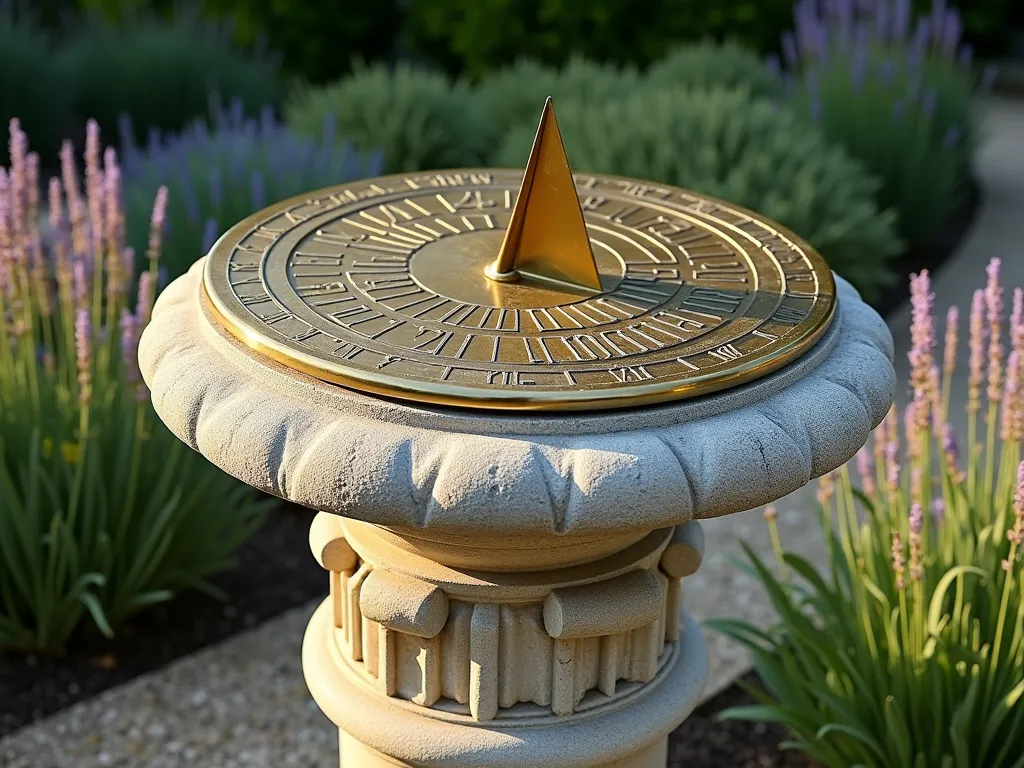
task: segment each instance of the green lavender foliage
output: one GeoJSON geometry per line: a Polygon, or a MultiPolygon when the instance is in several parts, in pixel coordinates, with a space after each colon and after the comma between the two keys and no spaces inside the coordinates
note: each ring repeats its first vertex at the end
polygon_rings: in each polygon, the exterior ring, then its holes
{"type": "MultiPolygon", "coordinates": [[[[952,365],[946,364],[938,401],[923,418],[907,417],[912,429],[900,439],[894,412],[875,433],[873,462],[862,452],[856,473],[844,468],[823,480],[819,494],[828,565],[819,569],[795,553],[783,551],[771,511],[768,516],[779,561],[775,569],[748,550],[754,576],[761,582],[780,620],[767,630],[736,620],[714,620],[709,625],[750,649],[765,691],[752,690],[759,703],[726,711],[725,718],[782,723],[794,734],[787,746],[804,752],[823,768],[858,765],[885,768],[1009,768],[1024,765],[1024,604],[1021,587],[1024,534],[1024,463],[1018,466],[1024,417],[1021,382],[1024,336],[1020,310],[1014,312],[1013,353],[1006,365],[996,351],[995,401],[990,398],[982,434],[978,432],[982,366],[986,356],[985,325],[997,339],[1001,324],[988,325],[978,310],[971,341],[972,359],[978,359],[967,404],[969,433],[965,464],[958,455],[946,425],[952,365]]],[[[933,378],[917,378],[926,403],[936,390],[933,378]]]]}
{"type": "MultiPolygon", "coordinates": [[[[619,100],[596,104],[567,101],[557,106],[557,118],[573,170],[611,173],[675,185],[731,201],[780,222],[816,247],[838,273],[852,282],[869,300],[892,279],[886,262],[900,248],[890,212],[880,212],[873,199],[877,185],[861,166],[793,113],[768,100],[752,99],[747,89],[716,89],[708,90],[646,89],[619,100]]],[[[524,127],[509,132],[498,154],[499,164],[520,165],[529,152],[533,129],[524,127]]]]}
{"type": "Polygon", "coordinates": [[[208,114],[212,100],[227,102],[238,98],[248,114],[256,114],[263,106],[280,104],[284,89],[275,60],[267,55],[243,51],[231,43],[228,30],[187,13],[179,13],[168,19],[137,13],[114,25],[91,15],[82,21],[56,56],[64,90],[73,95],[72,111],[81,119],[92,115],[107,132],[115,134],[121,114],[129,114],[139,134],[133,138],[143,141],[147,130],[175,131],[183,128],[198,116],[208,114]]]}
{"type": "Polygon", "coordinates": [[[752,51],[732,41],[721,43],[704,41],[700,43],[680,46],[650,67],[646,74],[646,84],[659,87],[668,86],[707,88],[718,86],[729,88],[746,87],[754,97],[781,98],[783,91],[783,82],[778,72],[767,64],[752,51]]]}
{"type": "Polygon", "coordinates": [[[300,135],[317,136],[328,126],[338,141],[350,143],[363,152],[381,150],[385,171],[394,172],[478,166],[483,163],[497,136],[496,124],[465,83],[451,81],[443,75],[402,64],[394,68],[380,64],[371,66],[359,66],[353,74],[327,86],[306,88],[295,93],[284,109],[287,124],[300,135]]]}
{"type": "Polygon", "coordinates": [[[945,219],[965,195],[971,171],[971,158],[977,146],[979,121],[974,95],[979,82],[970,65],[971,49],[960,41],[962,26],[958,13],[938,2],[930,13],[913,20],[909,0],[875,0],[866,11],[856,11],[853,0],[836,3],[834,10],[819,12],[811,0],[797,3],[795,32],[783,38],[789,77],[793,85],[792,102],[797,110],[816,123],[829,140],[843,147],[881,181],[878,197],[881,205],[898,211],[899,232],[911,247],[927,248],[940,237],[945,219]]]}
{"type": "Polygon", "coordinates": [[[137,343],[150,315],[159,254],[160,202],[154,208],[155,225],[147,271],[140,277],[138,301],[132,293],[134,255],[124,245],[118,167],[112,149],[101,162],[97,125],[90,124],[86,152],[85,193],[81,192],[70,144],[62,155],[64,184],[51,182],[49,223],[41,225],[36,157],[27,153],[27,142],[15,123],[12,130],[12,166],[0,174],[0,647],[52,651],[63,648],[80,628],[110,635],[131,616],[188,588],[218,594],[209,577],[232,566],[235,551],[260,523],[266,503],[183,444],[156,417],[138,370],[137,343]]]}
{"type": "MultiPolygon", "coordinates": [[[[485,109],[492,115],[503,134],[515,128],[527,126],[535,130],[546,98],[551,97],[558,111],[565,100],[578,100],[593,104],[600,104],[610,99],[619,100],[640,86],[641,78],[636,70],[598,63],[575,56],[562,68],[547,66],[532,60],[522,59],[513,65],[491,72],[476,86],[476,91],[485,109]]],[[[525,156],[516,163],[516,167],[525,164],[525,156]]]]}
{"type": "Polygon", "coordinates": [[[148,212],[159,186],[170,188],[161,264],[170,280],[182,274],[231,226],[268,205],[298,195],[358,178],[379,175],[381,158],[377,152],[363,156],[348,145],[337,143],[328,126],[326,132],[316,137],[298,136],[277,121],[268,107],[257,118],[245,118],[244,105],[237,99],[229,109],[216,110],[209,121],[197,120],[181,133],[161,135],[152,132],[144,149],[132,143],[132,127],[122,120],[124,188],[128,243],[141,255],[148,237],[148,212]]]}

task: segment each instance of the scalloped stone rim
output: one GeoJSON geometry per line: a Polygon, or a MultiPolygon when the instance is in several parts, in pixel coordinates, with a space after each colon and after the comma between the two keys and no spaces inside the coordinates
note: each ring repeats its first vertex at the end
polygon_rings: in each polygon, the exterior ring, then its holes
{"type": "Polygon", "coordinates": [[[890,408],[895,390],[892,339],[885,325],[846,282],[837,277],[840,310],[827,337],[801,360],[754,384],[678,404],[606,414],[514,417],[401,404],[364,395],[305,376],[258,355],[208,322],[200,304],[201,260],[162,293],[140,344],[140,365],[158,414],[176,435],[228,473],[257,488],[307,506],[381,525],[488,534],[535,533],[583,534],[657,528],[746,510],[774,501],[851,459],[890,408]]]}

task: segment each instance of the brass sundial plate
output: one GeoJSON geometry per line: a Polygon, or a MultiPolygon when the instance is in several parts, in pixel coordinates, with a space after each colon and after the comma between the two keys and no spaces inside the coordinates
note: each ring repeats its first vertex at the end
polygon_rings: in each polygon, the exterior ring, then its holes
{"type": "Polygon", "coordinates": [[[206,263],[205,294],[227,329],[256,350],[296,370],[357,390],[412,401],[477,408],[563,411],[629,407],[697,396],[753,380],[789,363],[811,347],[829,326],[836,304],[834,280],[824,260],[797,236],[749,211],[684,190],[617,177],[573,174],[602,290],[528,279],[506,282],[489,279],[484,272],[501,248],[523,178],[523,171],[489,169],[388,176],[330,188],[277,204],[237,224],[216,243],[206,263]]]}

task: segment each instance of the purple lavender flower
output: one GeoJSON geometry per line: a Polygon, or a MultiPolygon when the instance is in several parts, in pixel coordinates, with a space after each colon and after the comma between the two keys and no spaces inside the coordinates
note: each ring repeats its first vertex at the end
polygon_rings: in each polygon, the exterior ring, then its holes
{"type": "Polygon", "coordinates": [[[87,302],[90,291],[89,284],[89,278],[85,261],[81,259],[76,259],[73,264],[73,297],[74,303],[77,308],[84,308],[87,302]]]}
{"type": "Polygon", "coordinates": [[[959,469],[959,452],[954,433],[951,426],[948,422],[942,425],[941,435],[943,452],[948,471],[953,482],[958,483],[963,482],[964,476],[963,472],[959,469]]]}
{"type": "Polygon", "coordinates": [[[950,58],[955,54],[962,32],[963,28],[959,12],[952,8],[945,16],[944,22],[940,37],[939,46],[942,53],[950,58]]]}
{"type": "Polygon", "coordinates": [[[872,463],[870,454],[865,450],[861,449],[856,455],[857,468],[861,483],[861,489],[866,496],[873,497],[876,491],[874,467],[872,463]]]}
{"type": "Polygon", "coordinates": [[[952,306],[947,310],[943,357],[943,371],[944,375],[951,375],[955,368],[958,345],[959,307],[952,306]]]}
{"type": "Polygon", "coordinates": [[[984,324],[984,312],[985,294],[983,290],[977,289],[973,294],[969,319],[969,350],[968,402],[967,408],[970,413],[976,413],[980,408],[981,389],[983,380],[986,328],[984,324]]]}
{"type": "Polygon", "coordinates": [[[1014,524],[1007,533],[1007,537],[1013,546],[1021,546],[1024,542],[1024,460],[1018,465],[1017,480],[1015,491],[1013,507],[1014,515],[1014,524]]]}
{"type": "Polygon", "coordinates": [[[1010,327],[1011,349],[1020,352],[1024,355],[1024,290],[1018,287],[1014,289],[1013,294],[1011,315],[1010,320],[1010,327]]]}
{"type": "Polygon", "coordinates": [[[83,405],[88,403],[91,397],[91,387],[92,379],[91,375],[92,353],[92,326],[90,312],[84,308],[76,311],[75,328],[75,344],[80,400],[83,405]]]}
{"type": "Polygon", "coordinates": [[[1001,335],[1001,321],[1003,310],[1003,290],[1000,283],[1000,259],[992,258],[986,270],[988,279],[985,291],[986,317],[988,324],[988,379],[987,398],[990,403],[998,403],[1001,394],[1003,351],[1001,335]]]}
{"type": "Polygon", "coordinates": [[[147,259],[154,261],[159,258],[163,229],[165,224],[168,195],[168,189],[165,185],[158,189],[155,199],[151,219],[147,253],[147,259]]]}
{"type": "Polygon", "coordinates": [[[134,385],[140,380],[137,351],[138,341],[136,318],[130,310],[123,308],[120,320],[121,335],[120,340],[121,357],[127,383],[134,385]]]}
{"type": "Polygon", "coordinates": [[[1022,390],[1020,378],[1021,370],[1021,354],[1014,350],[1009,356],[1007,367],[1005,389],[1002,405],[1001,438],[1006,443],[1019,443],[1024,437],[1024,394],[1022,390]]]}
{"type": "Polygon", "coordinates": [[[911,367],[910,380],[913,392],[913,410],[908,409],[908,417],[912,417],[913,424],[907,423],[907,435],[913,450],[919,447],[918,442],[924,438],[924,432],[928,426],[934,391],[934,383],[932,379],[932,368],[934,363],[933,350],[935,343],[933,309],[934,297],[930,289],[930,279],[926,269],[919,274],[911,275],[911,295],[912,311],[911,334],[911,349],[908,355],[911,367]]]}
{"type": "Polygon", "coordinates": [[[902,591],[905,589],[905,581],[904,577],[905,569],[905,561],[902,538],[898,531],[894,531],[892,535],[891,557],[893,569],[895,577],[895,585],[897,590],[902,591]]]}
{"type": "Polygon", "coordinates": [[[912,581],[920,581],[922,574],[922,545],[921,536],[923,525],[923,512],[920,503],[914,502],[911,507],[909,515],[909,541],[910,559],[909,574],[912,581]]]}
{"type": "Polygon", "coordinates": [[[898,444],[894,435],[890,435],[890,439],[886,443],[884,447],[884,451],[886,471],[886,487],[887,493],[890,498],[894,497],[899,488],[900,464],[899,465],[898,444]]]}
{"type": "Polygon", "coordinates": [[[946,510],[944,500],[940,497],[936,497],[932,503],[932,518],[937,527],[941,527],[944,523],[946,510]]]}
{"type": "Polygon", "coordinates": [[[897,0],[894,4],[893,15],[892,35],[894,40],[900,41],[905,40],[909,30],[909,26],[911,10],[910,5],[910,0],[897,0]]]}
{"type": "Polygon", "coordinates": [[[818,502],[824,507],[828,507],[835,494],[835,482],[832,473],[827,473],[819,478],[818,488],[816,496],[818,502]]]}
{"type": "Polygon", "coordinates": [[[138,282],[138,291],[136,313],[136,327],[139,333],[148,325],[151,314],[153,299],[152,271],[146,270],[140,274],[138,282]]]}

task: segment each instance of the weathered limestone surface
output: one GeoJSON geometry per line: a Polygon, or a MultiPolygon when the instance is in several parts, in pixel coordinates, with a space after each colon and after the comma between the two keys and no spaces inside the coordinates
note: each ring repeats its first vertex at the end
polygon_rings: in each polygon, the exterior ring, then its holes
{"type": "Polygon", "coordinates": [[[162,294],[141,345],[140,360],[159,415],[181,439],[248,484],[321,510],[310,532],[310,549],[329,575],[331,595],[313,615],[305,635],[303,665],[307,684],[318,705],[339,728],[341,759],[346,766],[664,766],[667,735],[696,705],[707,674],[706,648],[696,624],[682,612],[683,580],[698,570],[705,540],[698,520],[746,510],[777,499],[852,457],[887,411],[893,398],[892,343],[887,328],[846,283],[839,281],[840,312],[826,336],[801,360],[757,382],[699,399],[635,411],[564,415],[497,415],[395,403],[326,384],[261,358],[217,327],[200,297],[201,262],[162,294]]]}

